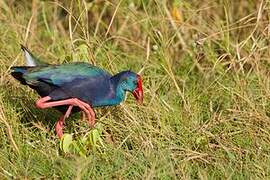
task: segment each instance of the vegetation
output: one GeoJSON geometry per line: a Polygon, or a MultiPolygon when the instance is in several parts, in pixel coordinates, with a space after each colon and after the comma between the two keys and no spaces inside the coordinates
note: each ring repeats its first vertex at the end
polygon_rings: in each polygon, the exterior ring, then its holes
{"type": "Polygon", "coordinates": [[[33,0],[34,1],[0,1],[0,138],[0,178],[31,179],[35,178],[92,179],[155,179],[270,179],[270,60],[269,39],[270,35],[269,16],[269,1],[242,1],[214,0],[210,1],[182,0],[167,1],[163,0],[133,0],[107,1],[103,0],[43,1],[33,0]],[[37,109],[34,105],[39,96],[31,89],[21,85],[10,76],[10,66],[24,64],[24,59],[19,43],[25,45],[46,62],[58,64],[76,61],[85,61],[102,67],[113,73],[127,69],[131,69],[142,74],[145,94],[144,104],[139,107],[129,93],[127,99],[121,106],[96,109],[99,129],[91,130],[85,121],[80,121],[80,113],[70,117],[66,123],[65,129],[68,145],[72,137],[81,150],[77,151],[69,150],[61,144],[54,131],[54,124],[60,113],[52,109],[46,110],[37,109]]]}

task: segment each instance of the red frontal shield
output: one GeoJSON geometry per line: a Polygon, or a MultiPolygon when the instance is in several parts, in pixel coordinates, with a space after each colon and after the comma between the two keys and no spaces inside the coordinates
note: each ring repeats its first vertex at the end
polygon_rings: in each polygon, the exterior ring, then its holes
{"type": "Polygon", "coordinates": [[[136,88],[133,92],[133,94],[139,104],[142,104],[143,102],[143,94],[142,83],[142,79],[140,75],[137,75],[137,81],[138,83],[136,88]]]}

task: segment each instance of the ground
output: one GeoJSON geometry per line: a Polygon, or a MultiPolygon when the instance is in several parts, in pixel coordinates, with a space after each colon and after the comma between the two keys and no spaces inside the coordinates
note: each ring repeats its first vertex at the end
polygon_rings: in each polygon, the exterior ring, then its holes
{"type": "MultiPolygon", "coordinates": [[[[34,1],[0,1],[0,8],[0,144],[0,177],[5,178],[31,179],[36,178],[91,179],[218,179],[270,179],[270,100],[269,1],[232,1],[226,0],[198,1],[194,0],[170,1],[161,0],[89,1],[34,1]],[[10,74],[10,68],[15,65],[24,65],[24,58],[19,44],[24,44],[40,58],[49,63],[58,64],[76,61],[82,61],[97,65],[113,73],[129,69],[139,73],[143,76],[144,104],[139,107],[130,93],[126,100],[121,106],[96,109],[98,126],[103,144],[87,148],[83,155],[63,152],[54,131],[55,120],[61,115],[53,109],[40,110],[35,107],[35,101],[39,98],[34,91],[18,83],[10,74]]],[[[65,132],[72,135],[79,140],[91,130],[85,121],[80,121],[80,113],[67,119],[65,132]]]]}

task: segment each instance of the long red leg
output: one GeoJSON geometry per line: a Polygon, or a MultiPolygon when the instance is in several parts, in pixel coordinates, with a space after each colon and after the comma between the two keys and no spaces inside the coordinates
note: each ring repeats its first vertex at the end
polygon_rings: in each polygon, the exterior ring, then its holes
{"type": "Polygon", "coordinates": [[[56,123],[60,125],[56,127],[59,129],[61,129],[62,132],[63,123],[66,117],[68,117],[71,111],[72,107],[73,106],[77,106],[83,110],[86,114],[88,121],[91,126],[94,126],[95,122],[95,114],[93,110],[90,105],[76,98],[74,98],[63,100],[48,102],[47,101],[51,100],[51,97],[47,96],[40,99],[36,102],[36,105],[37,107],[42,109],[52,107],[64,105],[70,105],[69,108],[63,118],[61,117],[58,122],[60,123],[56,123]]]}
{"type": "Polygon", "coordinates": [[[64,105],[70,105],[77,106],[83,110],[86,114],[88,118],[89,121],[93,123],[90,124],[93,124],[94,120],[91,119],[94,119],[95,114],[91,107],[86,103],[83,102],[76,98],[74,98],[63,100],[48,102],[47,101],[51,100],[51,97],[47,96],[40,99],[36,102],[36,105],[37,107],[42,109],[52,107],[64,105]]]}
{"type": "Polygon", "coordinates": [[[73,106],[71,104],[68,108],[68,109],[65,114],[65,116],[64,114],[65,118],[68,118],[72,110],[73,106]]]}

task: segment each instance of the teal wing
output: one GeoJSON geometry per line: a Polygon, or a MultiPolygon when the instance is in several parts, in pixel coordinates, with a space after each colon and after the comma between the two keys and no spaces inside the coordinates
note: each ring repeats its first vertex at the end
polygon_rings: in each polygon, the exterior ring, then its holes
{"type": "Polygon", "coordinates": [[[55,65],[51,65],[44,67],[36,67],[29,69],[29,71],[23,75],[23,77],[29,85],[30,84],[34,84],[37,82],[44,82],[57,86],[63,86],[63,85],[73,81],[86,79],[97,78],[110,78],[111,74],[98,67],[91,65],[87,63],[72,63],[70,64],[55,65]]]}

